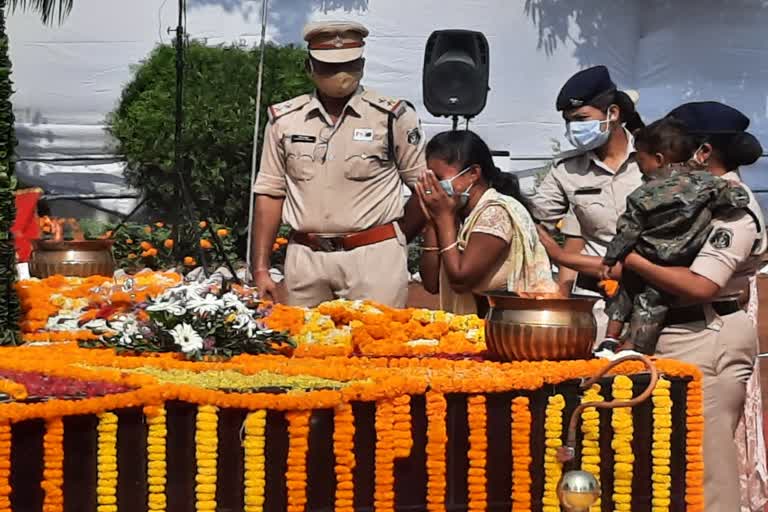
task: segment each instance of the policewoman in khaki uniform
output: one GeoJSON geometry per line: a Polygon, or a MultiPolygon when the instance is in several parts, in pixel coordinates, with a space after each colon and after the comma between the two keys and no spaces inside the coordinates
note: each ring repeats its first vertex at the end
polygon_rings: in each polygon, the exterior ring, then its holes
{"type": "MultiPolygon", "coordinates": [[[[596,278],[599,276],[601,260],[607,245],[616,233],[617,220],[626,208],[626,197],[642,183],[642,175],[635,159],[632,132],[643,126],[630,95],[618,90],[605,66],[597,66],[577,72],[563,86],[557,98],[556,107],[562,114],[566,124],[566,136],[576,149],[562,154],[556,159],[554,167],[538,187],[530,202],[533,217],[550,227],[562,220],[561,231],[568,237],[562,249],[543,228],[538,231],[551,259],[560,266],[560,285],[564,292],[568,292],[577,272],[596,278]]],[[[595,315],[598,325],[597,340],[602,340],[607,324],[603,300],[595,306],[595,315]]]]}
{"type": "Polygon", "coordinates": [[[289,304],[310,307],[335,298],[370,299],[395,307],[405,306],[408,279],[406,235],[420,232],[424,219],[414,195],[407,209],[401,185],[413,186],[425,170],[424,139],[416,112],[407,102],[382,96],[359,85],[364,69],[363,49],[368,30],[356,22],[323,22],[306,25],[303,35],[309,46],[308,70],[316,86],[316,91],[270,107],[259,174],[254,185],[256,197],[252,272],[256,285],[267,298],[275,298],[275,285],[268,273],[272,245],[282,218],[292,229],[285,262],[285,280],[289,304]]]}
{"type": "MultiPolygon", "coordinates": [[[[750,197],[750,203],[746,209],[727,216],[715,217],[711,234],[690,268],[658,266],[634,253],[625,259],[624,267],[634,271],[651,284],[679,297],[682,304],[695,304],[670,308],[656,351],[658,357],[678,359],[699,366],[703,374],[705,511],[710,512],[731,512],[740,510],[739,471],[734,433],[743,408],[747,382],[752,372],[756,355],[757,335],[755,328],[744,309],[749,293],[749,278],[755,274],[768,242],[763,213],[752,192],[742,183],[750,197]]],[[[701,102],[682,105],[668,114],[684,122],[700,145],[689,162],[725,179],[741,182],[737,167],[755,162],[761,156],[762,148],[756,138],[745,132],[750,120],[737,110],[717,102],[701,102]]]]}

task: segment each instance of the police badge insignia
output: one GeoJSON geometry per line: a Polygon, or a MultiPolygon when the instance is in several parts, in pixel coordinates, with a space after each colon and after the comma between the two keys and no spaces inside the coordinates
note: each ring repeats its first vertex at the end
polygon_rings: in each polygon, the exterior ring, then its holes
{"type": "Polygon", "coordinates": [[[407,132],[407,140],[409,144],[414,145],[418,145],[421,140],[421,133],[419,128],[413,128],[407,132]]]}
{"type": "Polygon", "coordinates": [[[711,246],[717,249],[725,249],[730,247],[732,242],[733,233],[730,229],[724,228],[719,228],[714,231],[709,240],[711,246]]]}

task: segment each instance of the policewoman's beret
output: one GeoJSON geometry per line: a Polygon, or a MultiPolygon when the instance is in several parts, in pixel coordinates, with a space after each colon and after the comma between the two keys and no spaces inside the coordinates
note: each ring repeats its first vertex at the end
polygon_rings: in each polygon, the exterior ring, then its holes
{"type": "Polygon", "coordinates": [[[556,102],[556,107],[558,111],[570,110],[581,107],[585,105],[589,105],[592,100],[608,92],[616,91],[616,85],[612,80],[607,68],[601,64],[578,72],[571,77],[564,85],[559,92],[556,102]]]}

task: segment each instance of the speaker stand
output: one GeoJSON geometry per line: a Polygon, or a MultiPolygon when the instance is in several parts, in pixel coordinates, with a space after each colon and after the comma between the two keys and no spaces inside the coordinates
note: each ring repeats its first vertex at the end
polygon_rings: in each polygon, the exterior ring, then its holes
{"type": "Polygon", "coordinates": [[[452,131],[456,131],[458,127],[459,120],[459,116],[457,115],[453,115],[452,118],[453,124],[452,131]]]}

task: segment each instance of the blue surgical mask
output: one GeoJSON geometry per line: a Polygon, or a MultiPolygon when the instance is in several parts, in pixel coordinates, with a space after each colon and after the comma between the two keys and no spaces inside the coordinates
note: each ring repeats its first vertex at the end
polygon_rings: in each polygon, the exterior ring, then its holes
{"type": "Polygon", "coordinates": [[[573,146],[580,150],[586,151],[595,149],[605,144],[608,140],[610,136],[610,131],[607,126],[605,130],[602,130],[602,125],[610,123],[610,116],[605,120],[571,121],[566,123],[566,136],[573,146]]]}
{"type": "MultiPolygon", "coordinates": [[[[459,173],[451,178],[446,180],[441,180],[439,183],[448,196],[455,196],[455,191],[453,187],[452,181],[464,174],[470,170],[472,166],[470,165],[464,169],[459,173]]],[[[474,184],[459,194],[458,199],[459,209],[464,208],[468,202],[469,198],[469,192],[474,184]]]]}

